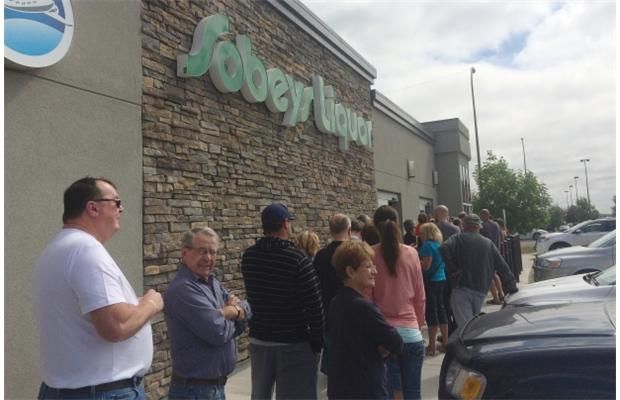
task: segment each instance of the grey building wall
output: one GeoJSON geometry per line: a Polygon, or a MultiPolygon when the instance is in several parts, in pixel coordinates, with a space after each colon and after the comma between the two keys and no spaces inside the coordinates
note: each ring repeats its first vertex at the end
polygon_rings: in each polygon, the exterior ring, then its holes
{"type": "Polygon", "coordinates": [[[455,215],[464,210],[469,212],[468,206],[471,202],[471,194],[469,178],[469,161],[471,157],[468,129],[457,118],[423,123],[424,127],[434,134],[436,140],[435,149],[435,157],[439,180],[437,188],[437,198],[439,203],[443,203],[449,208],[451,215],[455,215]]]}
{"type": "Polygon", "coordinates": [[[117,183],[125,210],[121,223],[121,231],[106,245],[133,285],[138,295],[142,294],[142,193],[141,70],[140,3],[132,0],[112,1],[82,0],[73,2],[75,29],[72,46],[65,58],[53,66],[39,70],[14,70],[5,68],[5,273],[5,342],[4,395],[6,399],[35,398],[40,380],[38,369],[38,342],[32,307],[31,278],[34,265],[42,249],[61,226],[62,192],[73,181],[84,176],[105,176],[117,183]]]}
{"type": "Polygon", "coordinates": [[[439,204],[446,204],[453,216],[464,210],[471,201],[469,177],[470,144],[468,130],[458,118],[421,123],[407,113],[375,89],[373,93],[374,152],[375,176],[377,190],[399,194],[401,199],[402,219],[416,219],[417,215],[427,202],[431,201],[433,207],[439,204]],[[409,177],[407,166],[408,159],[414,161],[415,177],[409,177]]]}
{"type": "Polygon", "coordinates": [[[374,108],[373,115],[374,132],[373,141],[376,187],[378,191],[385,191],[399,193],[401,198],[402,220],[409,219],[417,220],[420,207],[420,198],[431,199],[436,206],[436,193],[432,177],[435,164],[434,140],[417,121],[409,117],[393,103],[379,92],[375,91],[373,103],[374,108]],[[413,160],[415,164],[415,177],[408,177],[407,160],[413,160]]]}

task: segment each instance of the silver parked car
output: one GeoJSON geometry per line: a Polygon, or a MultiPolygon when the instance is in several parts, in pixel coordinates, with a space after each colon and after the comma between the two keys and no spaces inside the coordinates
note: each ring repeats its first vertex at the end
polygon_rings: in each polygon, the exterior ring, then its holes
{"type": "Polygon", "coordinates": [[[557,232],[541,234],[535,244],[535,249],[538,254],[542,254],[548,251],[571,246],[585,246],[609,232],[616,229],[616,222],[615,218],[601,218],[595,220],[585,221],[571,228],[564,232],[557,232]]]}
{"type": "Polygon", "coordinates": [[[604,270],[612,265],[615,265],[616,253],[616,231],[613,230],[586,246],[577,246],[559,249],[550,251],[535,257],[530,277],[529,282],[534,282],[571,275],[604,270]]]}
{"type": "Polygon", "coordinates": [[[603,271],[587,273],[588,274],[573,275],[534,283],[521,287],[518,292],[506,296],[504,307],[513,306],[545,305],[578,302],[600,301],[615,300],[616,269],[615,265],[603,271]]]}

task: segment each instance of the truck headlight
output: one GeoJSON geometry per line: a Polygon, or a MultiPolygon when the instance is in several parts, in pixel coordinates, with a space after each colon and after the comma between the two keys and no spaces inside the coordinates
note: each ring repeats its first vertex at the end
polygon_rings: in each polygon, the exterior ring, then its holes
{"type": "Polygon", "coordinates": [[[560,267],[561,263],[561,259],[555,258],[553,258],[543,259],[540,265],[543,267],[550,268],[556,268],[560,267]]]}
{"type": "Polygon", "coordinates": [[[476,400],[481,398],[483,394],[487,384],[485,376],[481,373],[464,367],[456,361],[452,361],[446,373],[445,382],[447,390],[454,396],[457,398],[467,400],[476,400]]]}

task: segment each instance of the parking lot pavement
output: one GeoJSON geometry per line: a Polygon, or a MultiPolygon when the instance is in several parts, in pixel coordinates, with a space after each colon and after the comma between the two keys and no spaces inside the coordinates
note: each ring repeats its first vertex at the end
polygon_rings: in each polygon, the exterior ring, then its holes
{"type": "MultiPolygon", "coordinates": [[[[229,378],[225,391],[227,400],[246,400],[250,398],[251,388],[251,373],[249,360],[238,365],[234,372],[229,378]]],[[[422,399],[437,399],[437,395],[439,383],[439,377],[441,366],[443,359],[443,353],[433,357],[428,357],[424,360],[422,372],[421,385],[421,395],[422,399]]],[[[519,288],[528,283],[528,278],[532,265],[534,254],[522,254],[522,260],[523,270],[520,276],[521,282],[517,283],[519,288]]],[[[326,390],[327,381],[325,375],[319,373],[318,391],[320,400],[327,399],[326,390]]],[[[499,310],[502,306],[485,304],[482,309],[482,312],[489,313],[499,310]]],[[[425,326],[422,331],[425,340],[427,340],[427,331],[425,326]]]]}

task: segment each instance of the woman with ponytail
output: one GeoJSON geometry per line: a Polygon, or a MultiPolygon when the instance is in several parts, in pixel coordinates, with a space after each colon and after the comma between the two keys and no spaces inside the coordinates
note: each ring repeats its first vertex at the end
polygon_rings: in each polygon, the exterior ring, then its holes
{"type": "Polygon", "coordinates": [[[381,206],[375,212],[373,222],[379,233],[380,242],[372,247],[374,252],[374,262],[378,270],[372,296],[388,322],[397,329],[406,345],[401,356],[391,355],[387,362],[388,389],[391,398],[421,399],[421,372],[425,349],[421,329],[425,313],[425,294],[421,266],[417,251],[413,247],[403,245],[398,213],[390,206],[381,206]]]}

